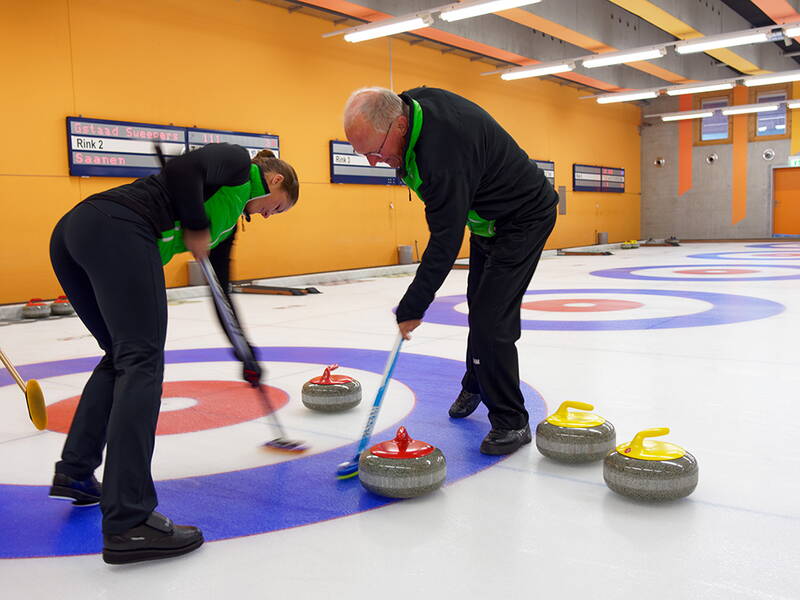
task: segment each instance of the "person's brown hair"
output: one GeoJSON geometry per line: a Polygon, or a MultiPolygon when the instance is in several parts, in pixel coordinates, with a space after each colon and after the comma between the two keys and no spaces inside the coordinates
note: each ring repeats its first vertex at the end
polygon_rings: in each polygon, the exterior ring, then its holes
{"type": "Polygon", "coordinates": [[[297,201],[299,196],[299,181],[296,173],[293,167],[287,162],[276,157],[274,153],[268,149],[263,149],[250,161],[254,164],[258,165],[264,174],[271,172],[282,175],[284,179],[281,186],[287,191],[293,207],[297,201]]]}

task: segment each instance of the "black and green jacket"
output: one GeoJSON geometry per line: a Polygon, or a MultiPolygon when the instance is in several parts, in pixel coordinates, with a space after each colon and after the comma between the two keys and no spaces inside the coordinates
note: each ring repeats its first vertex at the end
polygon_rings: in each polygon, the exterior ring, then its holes
{"type": "MultiPolygon", "coordinates": [[[[211,236],[212,263],[226,265],[237,222],[249,200],[269,192],[260,169],[251,163],[248,151],[240,146],[222,143],[208,145],[170,160],[159,174],[139,179],[131,183],[102,192],[103,197],[126,206],[143,217],[151,226],[164,265],[176,254],[186,251],[182,233],[184,229],[199,230],[209,228],[211,236]]],[[[227,282],[227,268],[222,272],[217,271],[224,286],[227,282]]]]}
{"type": "Polygon", "coordinates": [[[430,239],[415,278],[397,308],[397,322],[421,319],[457,258],[467,224],[474,235],[489,237],[503,234],[504,229],[516,221],[525,221],[529,216],[553,207],[558,201],[557,195],[543,173],[514,140],[485,110],[465,98],[442,89],[421,87],[406,91],[399,96],[409,109],[409,129],[407,133],[404,165],[401,171],[404,182],[424,201],[426,218],[430,232],[430,239]]]}

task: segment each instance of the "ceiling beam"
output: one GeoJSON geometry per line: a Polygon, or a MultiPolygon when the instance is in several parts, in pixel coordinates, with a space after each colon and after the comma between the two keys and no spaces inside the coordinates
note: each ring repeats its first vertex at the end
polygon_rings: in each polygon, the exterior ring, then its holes
{"type": "MultiPolygon", "coordinates": [[[[703,36],[741,30],[749,28],[750,24],[719,0],[710,0],[704,3],[681,0],[607,0],[610,2],[644,19],[679,39],[691,39],[703,36]]],[[[710,56],[745,74],[761,74],[773,71],[794,69],[796,63],[782,54],[774,44],[758,44],[739,47],[734,50],[728,49],[711,50],[706,53],[710,56]]]]}
{"type": "MultiPolygon", "coordinates": [[[[413,32],[414,34],[435,41],[509,62],[516,65],[527,65],[585,55],[585,49],[522,25],[495,15],[487,15],[479,17],[450,23],[439,21],[433,26],[413,32]]],[[[386,0],[313,0],[304,3],[319,6],[371,22],[382,19],[430,9],[442,5],[442,0],[405,0],[401,2],[386,0]]],[[[622,65],[608,68],[590,70],[580,67],[573,72],[560,74],[555,77],[604,91],[617,91],[625,89],[650,87],[661,84],[664,80],[649,73],[622,65]]]]}

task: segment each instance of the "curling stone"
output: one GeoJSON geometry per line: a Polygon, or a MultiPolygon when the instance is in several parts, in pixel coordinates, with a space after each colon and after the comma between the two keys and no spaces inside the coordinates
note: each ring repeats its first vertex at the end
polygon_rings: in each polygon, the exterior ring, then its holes
{"type": "Polygon", "coordinates": [[[639,244],[637,240],[629,240],[631,241],[626,241],[621,244],[621,248],[624,249],[632,249],[639,248],[639,244]]]}
{"type": "Polygon", "coordinates": [[[536,430],[536,447],[545,456],[562,462],[577,463],[594,461],[602,459],[615,447],[616,437],[614,426],[602,417],[588,412],[571,412],[567,409],[574,408],[584,410],[593,410],[593,405],[581,402],[567,401],[561,404],[557,411],[539,424],[536,430]]]}
{"type": "Polygon", "coordinates": [[[22,309],[22,315],[24,318],[31,319],[45,318],[50,316],[51,312],[50,305],[42,301],[42,298],[32,298],[22,309]]]}
{"type": "Polygon", "coordinates": [[[358,475],[363,486],[368,490],[379,495],[394,498],[412,498],[431,492],[441,487],[446,477],[446,460],[441,450],[427,443],[411,439],[405,428],[400,426],[394,439],[377,444],[361,454],[358,475]]]}
{"type": "Polygon", "coordinates": [[[66,296],[59,296],[52,304],[50,308],[53,315],[58,315],[62,316],[66,315],[70,315],[74,313],[74,311],[71,304],[66,296]]]}
{"type": "Polygon", "coordinates": [[[639,500],[656,501],[678,499],[689,495],[695,488],[698,482],[698,465],[695,457],[684,449],[674,444],[659,441],[645,440],[645,438],[666,435],[671,431],[667,428],[656,428],[639,432],[632,441],[619,446],[605,458],[603,475],[608,487],[615,492],[639,500]]]}
{"type": "Polygon", "coordinates": [[[331,375],[331,371],[337,369],[338,365],[334,364],[325,368],[323,375],[312,379],[305,383],[302,389],[302,403],[310,409],[325,412],[340,412],[355,407],[360,403],[362,394],[360,383],[352,377],[341,375],[331,375]]]}

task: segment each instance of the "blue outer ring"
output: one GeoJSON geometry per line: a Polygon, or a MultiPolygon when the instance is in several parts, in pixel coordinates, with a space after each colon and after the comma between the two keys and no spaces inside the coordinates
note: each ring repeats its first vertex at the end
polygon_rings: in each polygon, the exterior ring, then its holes
{"type": "Polygon", "coordinates": [[[751,244],[747,244],[746,247],[757,248],[766,248],[788,250],[793,250],[800,249],[800,242],[777,242],[775,243],[767,243],[751,244]]]}
{"type": "MultiPolygon", "coordinates": [[[[639,319],[584,321],[522,320],[521,326],[523,330],[566,330],[570,331],[587,330],[634,330],[667,329],[716,325],[735,323],[771,317],[784,311],[785,307],[779,303],[753,297],[705,292],[677,291],[638,289],[593,289],[557,289],[528,291],[525,297],[547,294],[593,293],[598,294],[630,294],[668,296],[701,300],[712,303],[712,308],[702,312],[680,316],[639,319]]],[[[466,301],[466,295],[454,295],[437,298],[431,305],[425,315],[426,322],[460,326],[468,326],[468,316],[455,310],[455,306],[466,301]]]]}
{"type": "MultiPolygon", "coordinates": [[[[380,507],[398,501],[373,495],[362,488],[356,478],[342,481],[334,478],[337,464],[350,459],[356,451],[357,442],[326,452],[273,465],[216,474],[159,481],[157,485],[160,503],[159,509],[179,523],[197,524],[209,541],[262,533],[325,521],[380,507]]],[[[450,398],[442,392],[457,388],[465,368],[461,361],[404,352],[398,362],[393,378],[411,387],[416,395],[416,404],[404,422],[413,437],[433,443],[447,456],[449,484],[497,463],[502,458],[483,455],[478,452],[479,442],[489,428],[483,419],[468,419],[447,423],[446,411],[450,398]]],[[[102,550],[99,510],[94,509],[75,509],[70,504],[49,500],[46,486],[1,484],[0,489],[0,558],[43,557],[96,553],[102,550]]],[[[262,361],[302,362],[326,364],[337,363],[344,367],[382,373],[389,352],[372,350],[336,348],[264,347],[257,350],[262,361]]],[[[34,364],[20,367],[20,374],[24,379],[53,377],[92,370],[99,360],[95,357],[34,364]]],[[[166,363],[182,363],[235,360],[227,348],[171,350],[166,353],[166,363]]],[[[546,416],[546,406],[540,394],[526,383],[521,386],[528,403],[531,423],[537,423],[546,416]]],[[[385,439],[393,431],[391,427],[373,436],[375,440],[385,439]]],[[[5,373],[1,373],[0,385],[10,385],[14,381],[5,373]]]]}
{"type": "Polygon", "coordinates": [[[666,265],[635,267],[625,267],[593,271],[590,275],[609,278],[658,281],[696,281],[700,282],[711,281],[731,281],[735,282],[748,281],[783,280],[800,279],[800,273],[793,275],[753,277],[667,277],[640,275],[633,272],[651,269],[676,268],[693,268],[714,267],[719,268],[742,267],[754,268],[775,267],[800,270],[800,266],[787,265],[737,264],[689,264],[687,265],[666,265]]]}
{"type": "MultiPolygon", "coordinates": [[[[753,254],[759,254],[755,252],[727,252],[707,253],[688,255],[687,258],[705,259],[712,260],[731,260],[754,261],[766,260],[773,261],[800,261],[800,257],[791,257],[783,258],[772,256],[760,258],[754,257],[728,256],[730,255],[753,254]]],[[[774,254],[774,252],[767,252],[770,254],[774,254]]]]}

